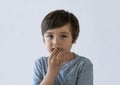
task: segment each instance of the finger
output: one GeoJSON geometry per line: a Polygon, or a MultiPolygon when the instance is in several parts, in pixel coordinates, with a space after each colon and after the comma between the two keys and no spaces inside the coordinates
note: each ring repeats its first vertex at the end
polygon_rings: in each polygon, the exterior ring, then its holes
{"type": "Polygon", "coordinates": [[[57,56],[56,60],[58,64],[62,64],[62,63],[64,60],[64,54],[62,50],[61,50],[57,56]]]}
{"type": "Polygon", "coordinates": [[[58,60],[60,60],[63,55],[63,51],[61,50],[58,54],[56,58],[58,60]]]}
{"type": "Polygon", "coordinates": [[[51,53],[49,59],[51,59],[56,52],[57,50],[57,48],[55,48],[51,53]]]}
{"type": "Polygon", "coordinates": [[[57,48],[54,48],[52,52],[49,54],[52,55],[57,51],[57,48]]]}
{"type": "Polygon", "coordinates": [[[55,51],[50,55],[50,60],[53,60],[51,59],[55,60],[56,57],[60,51],[60,49],[56,48],[55,47],[55,51]]]}

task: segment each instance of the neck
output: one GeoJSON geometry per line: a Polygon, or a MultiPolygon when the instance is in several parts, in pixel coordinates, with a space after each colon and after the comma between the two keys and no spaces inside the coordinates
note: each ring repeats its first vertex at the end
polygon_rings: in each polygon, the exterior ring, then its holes
{"type": "Polygon", "coordinates": [[[70,52],[69,55],[68,53],[66,57],[65,55],[65,61],[62,63],[65,64],[69,62],[75,58],[75,57],[74,53],[70,52]]]}

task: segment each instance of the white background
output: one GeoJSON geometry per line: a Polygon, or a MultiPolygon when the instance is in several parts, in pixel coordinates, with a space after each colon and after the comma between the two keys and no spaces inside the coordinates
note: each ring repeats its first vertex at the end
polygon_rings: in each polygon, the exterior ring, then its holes
{"type": "Polygon", "coordinates": [[[33,66],[34,60],[40,57],[48,54],[45,49],[40,30],[40,24],[44,16],[49,12],[56,9],[64,9],[74,13],[76,15],[80,22],[81,31],[80,36],[77,42],[73,47],[72,50],[80,55],[86,56],[88,58],[93,62],[94,68],[94,85],[120,85],[120,65],[119,67],[120,61],[120,1],[118,0],[42,0],[0,0],[0,85],[30,85],[31,83],[33,66]]]}

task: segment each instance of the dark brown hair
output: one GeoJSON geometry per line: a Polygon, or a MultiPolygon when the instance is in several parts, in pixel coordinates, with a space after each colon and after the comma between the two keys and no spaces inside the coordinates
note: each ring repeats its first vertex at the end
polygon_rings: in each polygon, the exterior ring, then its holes
{"type": "Polygon", "coordinates": [[[71,27],[70,31],[73,39],[72,42],[75,42],[79,35],[79,30],[80,32],[79,28],[80,30],[79,26],[79,22],[75,15],[74,14],[64,10],[57,10],[53,11],[47,14],[44,18],[41,24],[41,31],[43,36],[44,34],[47,30],[53,29],[59,27],[61,27],[67,24],[70,24],[71,26],[71,27]]]}

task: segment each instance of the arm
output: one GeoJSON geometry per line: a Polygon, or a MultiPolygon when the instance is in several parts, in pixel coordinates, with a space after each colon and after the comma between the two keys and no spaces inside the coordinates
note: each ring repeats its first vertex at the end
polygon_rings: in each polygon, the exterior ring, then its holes
{"type": "Polygon", "coordinates": [[[43,77],[43,72],[42,68],[43,70],[42,65],[41,61],[42,63],[42,57],[41,59],[37,59],[34,64],[33,77],[32,81],[32,85],[40,85],[38,84],[42,81],[43,77]]]}
{"type": "Polygon", "coordinates": [[[63,59],[63,53],[61,49],[55,49],[51,54],[48,60],[48,66],[47,73],[42,81],[39,85],[54,85],[54,82],[58,73],[59,73],[59,71],[62,65],[63,59]]]}
{"type": "Polygon", "coordinates": [[[53,77],[51,74],[47,73],[43,80],[40,84],[41,85],[54,85],[54,82],[56,77],[53,77]]]}
{"type": "Polygon", "coordinates": [[[48,66],[46,75],[43,71],[44,67],[44,64],[47,64],[47,62],[40,60],[42,61],[36,61],[35,63],[33,75],[33,84],[31,85],[54,85],[55,80],[57,75],[58,74],[63,62],[64,62],[64,57],[62,56],[64,56],[62,51],[59,49],[55,49],[51,54],[48,60],[48,66]],[[44,63],[41,63],[42,62],[44,63]]]}
{"type": "Polygon", "coordinates": [[[47,64],[46,61],[47,63],[46,58],[44,61],[44,58],[42,58],[37,60],[36,60],[34,65],[33,78],[32,85],[54,85],[55,77],[54,75],[53,77],[53,74],[47,72],[46,74],[45,69],[47,68],[47,64]]]}

